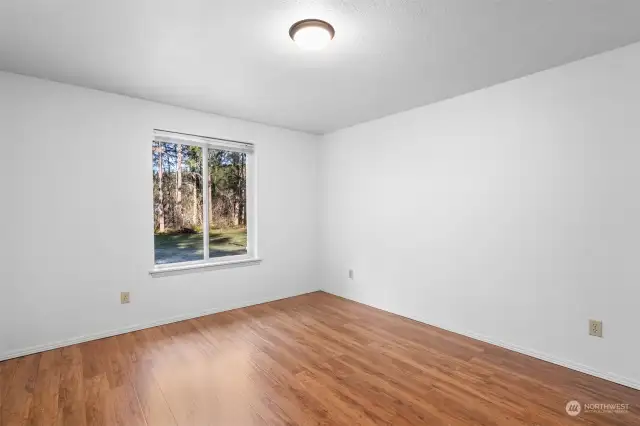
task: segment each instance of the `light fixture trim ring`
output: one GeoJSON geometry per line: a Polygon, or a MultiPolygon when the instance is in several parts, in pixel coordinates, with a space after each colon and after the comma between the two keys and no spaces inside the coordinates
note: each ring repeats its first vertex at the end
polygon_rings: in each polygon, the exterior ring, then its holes
{"type": "Polygon", "coordinates": [[[329,23],[323,20],[317,19],[305,19],[296,22],[290,27],[289,34],[291,39],[295,41],[295,34],[301,29],[308,27],[319,27],[325,29],[330,35],[330,41],[334,38],[335,34],[335,30],[333,26],[329,23]]]}

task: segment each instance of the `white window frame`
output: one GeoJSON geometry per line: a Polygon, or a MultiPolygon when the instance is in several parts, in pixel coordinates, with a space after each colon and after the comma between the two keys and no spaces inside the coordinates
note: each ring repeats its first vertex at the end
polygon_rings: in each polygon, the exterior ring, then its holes
{"type": "Polygon", "coordinates": [[[208,177],[208,151],[212,149],[246,153],[246,199],[247,253],[243,255],[237,255],[209,258],[209,233],[210,227],[209,222],[208,199],[210,195],[207,190],[208,182],[203,186],[203,225],[203,245],[204,255],[202,260],[165,264],[156,265],[154,254],[153,267],[150,271],[151,276],[161,276],[201,269],[217,269],[256,264],[261,262],[257,250],[257,210],[256,206],[257,172],[256,150],[254,143],[242,142],[225,139],[200,136],[158,129],[154,129],[152,142],[180,143],[185,145],[198,146],[202,149],[202,175],[208,177]]]}

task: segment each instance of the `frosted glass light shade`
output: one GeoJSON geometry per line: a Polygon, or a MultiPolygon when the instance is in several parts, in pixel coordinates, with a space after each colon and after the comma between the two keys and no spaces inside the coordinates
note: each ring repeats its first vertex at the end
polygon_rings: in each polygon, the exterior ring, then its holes
{"type": "Polygon", "coordinates": [[[335,34],[334,28],[328,23],[322,20],[308,19],[294,23],[289,32],[291,38],[301,49],[308,50],[319,50],[324,48],[333,38],[335,34]]]}

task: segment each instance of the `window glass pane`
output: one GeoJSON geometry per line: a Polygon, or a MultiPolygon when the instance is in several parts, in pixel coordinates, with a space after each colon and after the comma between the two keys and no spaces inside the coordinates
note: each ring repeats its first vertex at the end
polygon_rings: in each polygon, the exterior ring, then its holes
{"type": "Polygon", "coordinates": [[[154,141],[152,149],[153,172],[154,222],[154,236],[155,264],[164,264],[200,260],[204,258],[204,246],[202,230],[202,148],[183,144],[177,144],[154,141]]]}
{"type": "Polygon", "coordinates": [[[208,180],[210,231],[209,254],[210,258],[247,254],[247,219],[246,196],[246,154],[231,151],[208,149],[208,158],[209,180],[208,180]]]}

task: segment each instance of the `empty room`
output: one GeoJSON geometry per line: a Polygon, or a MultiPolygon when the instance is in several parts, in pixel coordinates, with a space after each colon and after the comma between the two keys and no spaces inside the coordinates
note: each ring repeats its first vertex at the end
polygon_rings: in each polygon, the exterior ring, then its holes
{"type": "Polygon", "coordinates": [[[640,232],[640,0],[4,0],[0,2],[0,201],[0,426],[494,425],[499,426],[640,425],[640,232]]]}

